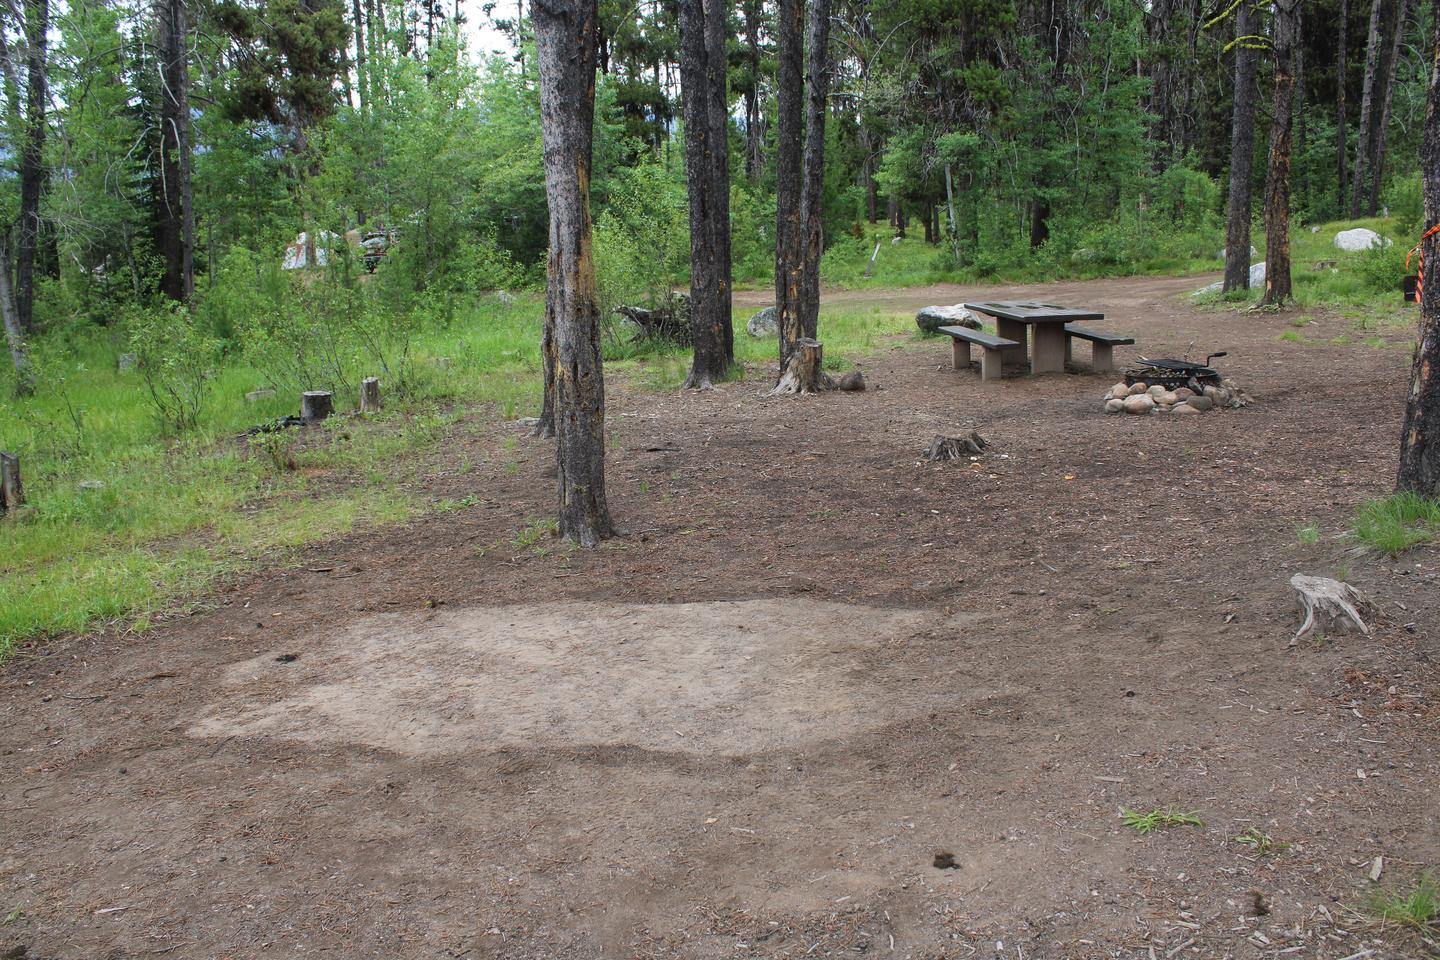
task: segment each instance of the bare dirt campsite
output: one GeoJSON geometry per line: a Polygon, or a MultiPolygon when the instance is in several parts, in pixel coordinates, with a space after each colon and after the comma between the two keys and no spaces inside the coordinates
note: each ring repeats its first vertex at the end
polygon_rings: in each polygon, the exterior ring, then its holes
{"type": "Polygon", "coordinates": [[[1295,343],[1291,315],[1219,310],[1189,301],[1196,280],[1144,278],[1028,286],[830,293],[827,301],[896,318],[926,304],[1013,295],[1092,305],[1138,342],[1116,358],[1214,353],[1255,402],[1197,417],[1104,415],[1101,400],[1115,377],[1065,374],[987,382],[950,366],[949,342],[890,332],[860,361],[868,391],[771,399],[775,366],[698,393],[609,384],[610,507],[623,535],[593,550],[570,549],[530,523],[553,509],[553,446],[494,416],[463,419],[415,481],[429,497],[474,497],[464,509],[308,547],[301,558],[228,581],[193,608],[142,633],[117,629],[23,646],[0,677],[0,890],[4,957],[410,958],[1063,957],[1403,958],[1426,955],[1426,935],[1377,921],[1366,902],[1440,861],[1440,554],[1430,545],[1387,560],[1343,536],[1357,501],[1389,490],[1403,408],[1410,330],[1344,343],[1350,321],[1318,308],[1295,343]],[[1294,636],[1298,621],[1291,575],[1339,573],[1371,600],[1370,633],[1294,636]],[[923,456],[932,438],[973,430],[990,442],[980,455],[934,464],[923,456]]]}

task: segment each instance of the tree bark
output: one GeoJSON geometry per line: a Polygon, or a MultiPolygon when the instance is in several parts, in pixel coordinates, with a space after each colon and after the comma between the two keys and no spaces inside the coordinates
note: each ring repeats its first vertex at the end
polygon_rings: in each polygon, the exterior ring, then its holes
{"type": "Polygon", "coordinates": [[[805,151],[801,192],[804,242],[800,287],[799,317],[802,336],[813,339],[817,336],[820,293],[820,260],[824,246],[822,209],[824,174],[825,128],[830,88],[829,35],[831,0],[810,0],[809,19],[807,33],[808,61],[805,151]]]}
{"type": "Polygon", "coordinates": [[[1348,152],[1347,113],[1346,98],[1347,94],[1348,52],[1347,48],[1349,8],[1347,0],[1340,0],[1340,12],[1338,28],[1336,102],[1336,143],[1338,176],[1337,215],[1343,216],[1348,206],[1347,156],[1348,152]]]}
{"type": "MultiPolygon", "coordinates": [[[[1231,139],[1231,151],[1225,261],[1224,292],[1249,289],[1253,179],[1254,128],[1256,101],[1255,80],[1258,62],[1258,51],[1245,42],[1236,47],[1231,139]]],[[[1254,15],[1251,3],[1245,2],[1238,7],[1236,22],[1236,37],[1246,37],[1255,33],[1254,15]]]]}
{"type": "Polygon", "coordinates": [[[547,269],[546,324],[552,338],[548,352],[554,359],[554,420],[557,439],[558,531],[565,539],[589,548],[616,534],[608,507],[604,480],[605,432],[604,387],[589,204],[597,49],[597,0],[535,0],[531,8],[541,89],[541,124],[549,221],[549,249],[547,269]]]}
{"type": "Polygon", "coordinates": [[[16,378],[16,393],[20,396],[28,396],[33,390],[33,373],[28,359],[24,330],[20,323],[16,308],[10,273],[10,256],[8,240],[4,233],[0,231],[0,315],[16,378]]]}
{"type": "Polygon", "coordinates": [[[1383,79],[1380,97],[1381,103],[1373,141],[1373,157],[1371,165],[1368,204],[1369,216],[1375,216],[1379,209],[1388,131],[1390,121],[1395,83],[1409,9],[1409,0],[1400,0],[1391,36],[1391,42],[1383,71],[1383,79]]]}
{"type": "Polygon", "coordinates": [[[1291,151],[1295,78],[1294,62],[1299,40],[1299,0],[1275,0],[1274,50],[1275,60],[1274,96],[1265,207],[1267,245],[1265,290],[1261,305],[1279,306],[1292,298],[1289,240],[1291,151]]]}
{"type": "Polygon", "coordinates": [[[356,51],[356,88],[358,92],[359,105],[362,115],[369,115],[369,86],[366,69],[367,65],[367,51],[365,40],[364,20],[360,0],[352,0],[352,9],[353,29],[356,51]]]}
{"type": "Polygon", "coordinates": [[[762,102],[760,84],[761,59],[759,40],[762,12],[762,0],[746,0],[743,7],[746,51],[750,72],[750,83],[745,95],[746,117],[746,176],[753,181],[760,179],[764,170],[764,128],[761,107],[762,102]]]}
{"type": "Polygon", "coordinates": [[[161,137],[159,245],[165,264],[162,291],[173,300],[188,303],[194,293],[194,221],[191,176],[191,152],[188,61],[188,30],[186,0],[159,0],[160,42],[159,56],[161,111],[161,137]]]}
{"type": "Polygon", "coordinates": [[[1372,120],[1375,88],[1381,43],[1380,29],[1384,10],[1384,0],[1372,0],[1367,45],[1357,143],[1354,155],[1350,193],[1350,218],[1357,218],[1361,215],[1364,192],[1365,176],[1371,152],[1372,120]]]}
{"type": "Polygon", "coordinates": [[[798,341],[804,337],[800,314],[801,288],[805,240],[802,192],[803,110],[803,50],[804,0],[777,0],[778,60],[777,69],[776,207],[777,211],[775,282],[780,364],[783,372],[798,341]]]}
{"type": "Polygon", "coordinates": [[[41,200],[45,184],[44,147],[47,132],[46,109],[48,100],[47,79],[47,51],[49,20],[48,0],[26,0],[25,30],[27,50],[26,112],[19,168],[20,203],[16,257],[14,301],[20,329],[28,334],[34,330],[33,310],[35,290],[35,269],[41,229],[41,200]]]}
{"type": "Polygon", "coordinates": [[[727,118],[725,112],[725,8],[723,0],[679,0],[679,13],[682,47],[681,66],[691,254],[690,310],[694,346],[692,366],[686,388],[706,388],[725,377],[733,357],[733,335],[730,331],[730,295],[727,118]]]}
{"type": "MultiPolygon", "coordinates": [[[[1430,497],[1440,496],[1440,240],[1433,234],[1422,240],[1423,269],[1418,337],[1412,363],[1410,389],[1402,435],[1396,486],[1398,491],[1409,491],[1430,497]]],[[[1432,0],[1431,75],[1421,154],[1422,184],[1426,225],[1440,223],[1440,0],[1432,0]]]]}

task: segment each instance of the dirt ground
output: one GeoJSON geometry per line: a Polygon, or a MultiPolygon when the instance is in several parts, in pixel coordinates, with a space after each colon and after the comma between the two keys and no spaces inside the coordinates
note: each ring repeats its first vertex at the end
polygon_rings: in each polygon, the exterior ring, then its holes
{"type": "Polygon", "coordinates": [[[228,583],[199,611],[138,635],[112,632],[39,644],[0,671],[1,950],[23,947],[31,958],[377,958],[1090,957],[1385,958],[1425,956],[1425,943],[1366,918],[1374,858],[1383,857],[1380,886],[1401,885],[1440,863],[1440,551],[1426,546],[1397,561],[1357,554],[1341,535],[1356,504],[1392,484],[1409,356],[1400,330],[1389,347],[1324,345],[1350,322],[1317,310],[1307,346],[1278,340],[1292,317],[1197,310],[1181,295],[1204,281],[1188,278],[852,293],[829,298],[901,308],[1010,294],[1101,307],[1106,328],[1138,336],[1117,360],[1228,350],[1221,366],[1256,398],[1253,406],[1189,418],[1104,416],[1099,399],[1115,377],[1062,375],[988,383],[948,367],[948,343],[897,338],[860,362],[872,390],[799,399],[768,399],[769,370],[705,394],[611,389],[610,501],[626,537],[585,553],[525,533],[552,509],[551,448],[513,424],[475,416],[423,470],[418,485],[433,497],[478,497],[473,507],[313,548],[298,562],[228,583]],[[1289,576],[1340,571],[1378,604],[1374,633],[1290,642],[1297,621],[1289,576]],[[993,443],[980,460],[930,464],[921,454],[933,437],[974,429],[993,443]],[[1143,836],[1121,825],[1118,809],[1174,806],[1204,821],[1143,836]],[[1266,853],[1233,840],[1252,827],[1277,841],[1266,853]],[[1318,524],[1320,543],[1302,546],[1296,528],[1318,524]]]}

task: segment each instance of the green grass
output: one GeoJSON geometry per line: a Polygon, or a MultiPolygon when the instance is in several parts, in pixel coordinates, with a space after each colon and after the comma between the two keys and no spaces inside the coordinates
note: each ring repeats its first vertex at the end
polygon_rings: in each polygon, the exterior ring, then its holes
{"type": "Polygon", "coordinates": [[[1308,525],[1297,528],[1297,539],[1300,545],[1305,546],[1313,546],[1319,543],[1320,532],[1318,527],[1314,525],[1308,525]]]}
{"type": "Polygon", "coordinates": [[[1440,885],[1430,874],[1421,876],[1405,890],[1376,890],[1368,905],[1370,913],[1383,923],[1394,924],[1425,934],[1435,932],[1440,923],[1440,885]]]}
{"type": "Polygon", "coordinates": [[[1400,492],[1384,498],[1367,500],[1361,504],[1354,518],[1354,535],[1360,542],[1382,553],[1395,554],[1432,539],[1440,532],[1440,500],[1430,499],[1411,492],[1400,492]]]}
{"type": "Polygon", "coordinates": [[[1147,835],[1162,829],[1179,826],[1204,826],[1201,820],[1195,812],[1184,812],[1168,807],[1147,812],[1142,812],[1126,808],[1121,809],[1120,814],[1123,824],[1135,830],[1142,835],[1147,835]]]}
{"type": "Polygon", "coordinates": [[[1276,841],[1268,834],[1255,827],[1251,827],[1231,839],[1235,842],[1248,847],[1258,853],[1268,853],[1288,849],[1289,844],[1282,841],[1276,841]]]}

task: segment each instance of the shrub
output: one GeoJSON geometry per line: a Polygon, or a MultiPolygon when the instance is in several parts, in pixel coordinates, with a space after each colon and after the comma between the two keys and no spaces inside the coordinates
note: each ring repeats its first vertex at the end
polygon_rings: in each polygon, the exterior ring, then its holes
{"type": "Polygon", "coordinates": [[[1368,500],[1361,505],[1355,517],[1354,533],[1357,539],[1377,550],[1387,553],[1398,553],[1416,544],[1430,540],[1440,531],[1440,500],[1431,499],[1412,492],[1400,492],[1385,498],[1368,500]]]}
{"type": "Polygon", "coordinates": [[[1390,246],[1379,244],[1362,251],[1353,261],[1355,269],[1365,288],[1374,292],[1393,293],[1400,291],[1406,273],[1405,260],[1406,252],[1397,244],[1390,246]]]}
{"type": "Polygon", "coordinates": [[[179,434],[195,427],[207,396],[209,385],[214,376],[220,345],[204,328],[195,315],[181,304],[168,302],[154,307],[135,306],[126,314],[125,325],[154,413],[163,431],[179,434]]]}

